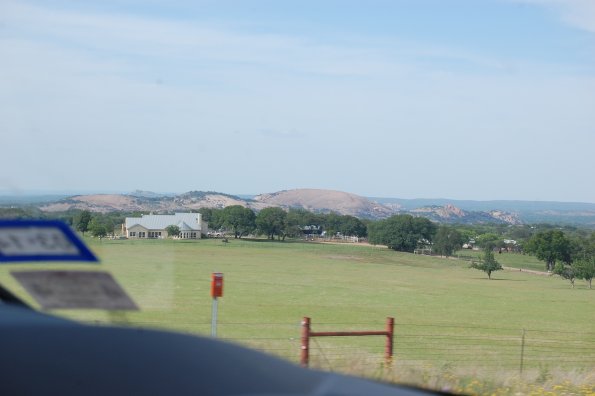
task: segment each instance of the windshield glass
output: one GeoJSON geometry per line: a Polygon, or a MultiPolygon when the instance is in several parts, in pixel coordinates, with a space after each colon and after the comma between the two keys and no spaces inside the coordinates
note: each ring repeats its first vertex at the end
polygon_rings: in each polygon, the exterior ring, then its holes
{"type": "Polygon", "coordinates": [[[0,123],[1,134],[0,215],[1,219],[58,219],[66,222],[100,259],[99,266],[67,262],[0,265],[0,283],[38,310],[42,307],[11,272],[30,270],[100,270],[110,272],[140,310],[48,310],[53,314],[92,324],[158,328],[224,339],[309,367],[460,393],[595,393],[595,337],[593,275],[595,248],[595,190],[591,181],[595,163],[595,2],[575,0],[400,1],[199,1],[195,2],[3,0],[0,5],[0,123]],[[223,295],[213,297],[213,273],[223,273],[223,295]],[[378,332],[372,335],[318,333],[378,332]]]}

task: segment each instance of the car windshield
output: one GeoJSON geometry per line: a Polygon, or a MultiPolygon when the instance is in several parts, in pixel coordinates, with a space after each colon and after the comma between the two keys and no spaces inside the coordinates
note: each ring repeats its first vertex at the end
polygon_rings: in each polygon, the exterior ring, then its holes
{"type": "MultiPolygon", "coordinates": [[[[0,167],[0,219],[59,220],[67,224],[100,260],[99,265],[61,261],[8,263],[0,266],[0,284],[34,308],[88,324],[162,329],[222,339],[304,366],[383,381],[467,394],[595,394],[595,291],[590,289],[595,270],[595,155],[595,2],[584,0],[530,0],[210,1],[69,1],[3,0],[0,4],[0,167]],[[99,270],[109,272],[139,310],[66,309],[43,305],[27,287],[23,270],[99,270]]],[[[0,257],[13,243],[0,235],[0,257]]]]}

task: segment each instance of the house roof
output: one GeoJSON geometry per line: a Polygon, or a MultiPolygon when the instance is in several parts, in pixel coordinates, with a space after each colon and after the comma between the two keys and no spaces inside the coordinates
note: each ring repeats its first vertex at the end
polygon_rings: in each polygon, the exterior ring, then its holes
{"type": "Polygon", "coordinates": [[[182,231],[201,231],[201,215],[198,213],[176,213],[173,215],[144,215],[141,217],[126,217],[125,224],[127,229],[137,225],[144,227],[150,230],[162,230],[171,225],[178,225],[182,231]]]}
{"type": "Polygon", "coordinates": [[[189,231],[193,230],[189,225],[182,221],[181,220],[178,224],[178,228],[179,227],[181,231],[189,231]]]}

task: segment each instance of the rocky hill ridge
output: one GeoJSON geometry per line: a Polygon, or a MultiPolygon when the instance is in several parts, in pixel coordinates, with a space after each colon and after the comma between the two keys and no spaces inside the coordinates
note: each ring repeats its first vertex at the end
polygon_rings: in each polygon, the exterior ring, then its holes
{"type": "Polygon", "coordinates": [[[345,215],[351,215],[359,218],[376,219],[386,218],[396,214],[409,214],[426,217],[440,223],[462,223],[467,224],[497,222],[495,223],[521,224],[518,216],[513,213],[498,210],[488,211],[465,211],[451,204],[427,206],[410,210],[404,210],[398,205],[382,204],[373,200],[353,194],[339,191],[316,189],[296,189],[258,195],[251,200],[224,193],[208,191],[192,191],[177,195],[158,194],[142,191],[125,194],[104,194],[78,195],[41,205],[40,209],[47,212],[56,212],[77,209],[99,212],[122,211],[141,211],[166,212],[196,210],[202,208],[222,208],[233,205],[240,205],[258,211],[266,207],[301,208],[314,212],[325,213],[334,212],[345,215]]]}

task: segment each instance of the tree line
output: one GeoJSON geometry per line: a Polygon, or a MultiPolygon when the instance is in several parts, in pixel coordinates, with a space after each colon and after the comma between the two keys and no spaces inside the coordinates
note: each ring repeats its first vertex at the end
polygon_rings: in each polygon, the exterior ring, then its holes
{"type": "MultiPolygon", "coordinates": [[[[488,274],[501,268],[493,256],[486,253],[495,249],[509,249],[513,239],[515,251],[534,256],[545,263],[545,270],[570,281],[573,286],[576,279],[586,279],[590,288],[595,272],[595,231],[571,226],[557,226],[549,224],[523,225],[491,224],[469,225],[438,225],[423,217],[415,217],[407,214],[397,215],[381,220],[362,220],[353,216],[334,213],[316,213],[300,208],[283,209],[276,207],[265,208],[257,212],[237,204],[220,209],[202,208],[198,210],[211,229],[232,233],[235,239],[250,235],[263,235],[272,240],[282,240],[324,233],[328,236],[342,235],[346,236],[367,237],[370,244],[383,245],[396,251],[413,252],[417,249],[431,249],[432,253],[449,257],[471,240],[485,252],[479,260],[471,266],[484,271],[488,274]]],[[[93,213],[87,210],[71,210],[66,212],[49,214],[34,208],[0,208],[0,218],[55,218],[63,220],[82,233],[88,232],[98,237],[114,234],[128,216],[141,216],[140,212],[93,213]]]]}
{"type": "Polygon", "coordinates": [[[366,237],[368,232],[366,223],[356,217],[348,215],[341,215],[334,213],[315,213],[299,208],[291,208],[287,211],[277,207],[271,207],[265,208],[256,213],[251,209],[236,204],[222,209],[202,208],[197,211],[202,214],[203,219],[208,222],[210,230],[219,230],[231,232],[236,239],[251,234],[265,235],[269,239],[285,240],[287,238],[295,238],[307,235],[319,235],[324,232],[327,236],[340,234],[349,236],[366,237]]]}
{"type": "Polygon", "coordinates": [[[557,229],[539,232],[531,237],[524,246],[525,252],[533,255],[545,263],[545,269],[549,272],[560,276],[565,279],[569,280],[573,288],[576,279],[582,279],[588,282],[589,288],[592,288],[592,280],[595,276],[595,232],[592,232],[590,236],[584,238],[566,235],[562,230],[557,229]]]}

